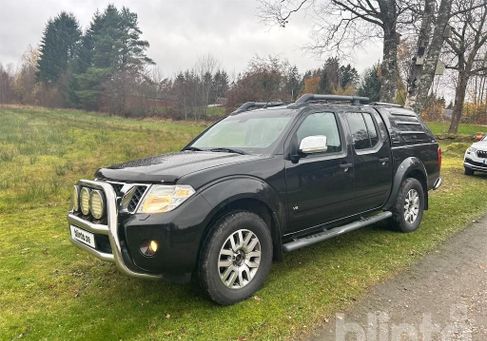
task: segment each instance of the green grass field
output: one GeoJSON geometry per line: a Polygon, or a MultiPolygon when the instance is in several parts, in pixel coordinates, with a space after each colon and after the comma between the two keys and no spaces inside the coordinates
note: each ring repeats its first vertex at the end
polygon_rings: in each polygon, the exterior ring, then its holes
{"type": "MultiPolygon", "coordinates": [[[[472,136],[479,132],[487,133],[487,125],[467,124],[461,124],[458,131],[458,135],[465,135],[472,136]]],[[[449,126],[450,126],[450,122],[443,121],[441,122],[426,122],[434,134],[438,135],[447,134],[449,126]]]]}
{"type": "Polygon", "coordinates": [[[143,340],[178,339],[240,339],[283,339],[295,337],[307,332],[327,316],[345,308],[375,284],[393,276],[487,210],[485,176],[467,177],[463,175],[462,156],[468,143],[450,142],[444,145],[444,187],[431,194],[430,208],[420,230],[411,234],[399,234],[374,226],[286,255],[284,262],[275,264],[265,287],[249,300],[230,307],[215,306],[189,285],[180,285],[128,278],[118,273],[113,264],[104,263],[69,244],[66,217],[71,186],[80,177],[91,177],[97,167],[134,158],[176,150],[205,127],[203,123],[193,123],[147,120],[131,120],[76,111],[13,107],[0,108],[0,340],[25,339],[143,340]]]}

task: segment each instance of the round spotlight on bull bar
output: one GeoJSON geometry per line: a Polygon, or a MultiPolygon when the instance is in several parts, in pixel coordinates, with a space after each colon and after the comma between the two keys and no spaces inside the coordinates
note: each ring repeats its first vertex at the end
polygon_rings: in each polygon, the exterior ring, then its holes
{"type": "Polygon", "coordinates": [[[77,211],[79,211],[79,186],[74,184],[73,189],[71,201],[72,205],[72,210],[76,212],[77,211]]]}
{"type": "Polygon", "coordinates": [[[83,187],[80,192],[80,205],[81,211],[83,215],[89,215],[90,211],[90,191],[87,187],[83,187]]]}
{"type": "Polygon", "coordinates": [[[92,215],[95,219],[99,220],[103,217],[104,213],[105,205],[103,195],[101,191],[97,190],[93,190],[91,191],[90,200],[90,210],[92,215]]]}

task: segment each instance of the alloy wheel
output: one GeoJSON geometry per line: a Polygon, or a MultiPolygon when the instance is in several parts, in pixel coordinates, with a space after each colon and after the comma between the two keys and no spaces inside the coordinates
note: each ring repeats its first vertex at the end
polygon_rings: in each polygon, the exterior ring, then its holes
{"type": "Polygon", "coordinates": [[[406,195],[404,207],[404,218],[407,223],[412,224],[415,222],[418,217],[419,213],[420,205],[420,198],[419,194],[417,190],[413,188],[414,189],[410,189],[406,195]]]}
{"type": "Polygon", "coordinates": [[[260,266],[261,254],[261,244],[256,234],[247,229],[239,229],[229,236],[224,243],[220,251],[218,259],[218,267],[220,279],[226,287],[233,289],[240,289],[246,286],[255,276],[260,266]]]}

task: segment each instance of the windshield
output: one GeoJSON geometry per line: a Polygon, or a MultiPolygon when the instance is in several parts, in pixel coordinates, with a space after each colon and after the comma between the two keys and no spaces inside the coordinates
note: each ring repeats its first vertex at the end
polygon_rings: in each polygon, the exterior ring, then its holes
{"type": "Polygon", "coordinates": [[[265,113],[261,112],[244,113],[228,117],[214,125],[194,142],[189,148],[207,150],[222,148],[227,148],[245,151],[248,153],[263,153],[277,141],[288,125],[292,117],[290,111],[283,112],[269,112],[265,113]]]}

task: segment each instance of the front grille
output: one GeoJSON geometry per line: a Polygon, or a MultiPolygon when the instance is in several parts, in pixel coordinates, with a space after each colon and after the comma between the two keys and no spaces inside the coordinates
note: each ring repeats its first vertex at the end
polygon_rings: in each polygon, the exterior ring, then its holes
{"type": "Polygon", "coordinates": [[[112,186],[116,193],[117,199],[117,204],[122,212],[134,213],[149,186],[142,184],[133,184],[120,182],[116,182],[108,181],[112,186]]]}
{"type": "Polygon", "coordinates": [[[477,156],[480,158],[487,158],[487,151],[479,150],[477,152],[477,156]]]}
{"type": "Polygon", "coordinates": [[[474,161],[472,159],[468,158],[466,158],[465,161],[472,165],[479,167],[483,167],[487,168],[487,165],[486,164],[474,161]]]}
{"type": "Polygon", "coordinates": [[[137,185],[139,186],[136,186],[131,199],[127,207],[128,211],[133,213],[135,211],[147,188],[147,186],[143,186],[137,185]]]}
{"type": "Polygon", "coordinates": [[[119,196],[121,192],[124,185],[123,183],[110,183],[114,189],[118,197],[118,194],[119,196]]]}

